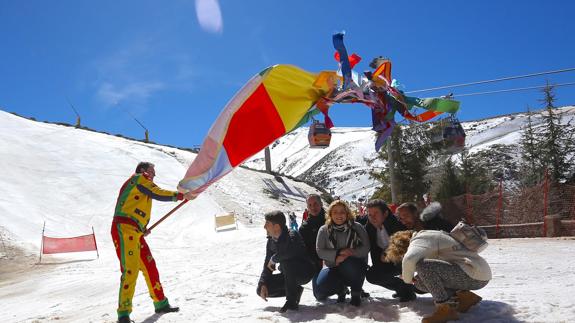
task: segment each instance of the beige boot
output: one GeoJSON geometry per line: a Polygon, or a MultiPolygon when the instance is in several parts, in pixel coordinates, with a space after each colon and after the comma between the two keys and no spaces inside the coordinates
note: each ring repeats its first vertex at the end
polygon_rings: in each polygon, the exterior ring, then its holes
{"type": "Polygon", "coordinates": [[[436,308],[435,312],[431,315],[423,318],[421,323],[443,323],[447,322],[451,320],[457,320],[459,317],[456,308],[457,304],[449,302],[442,303],[435,303],[436,308]]]}
{"type": "Polygon", "coordinates": [[[481,297],[470,291],[463,290],[461,291],[457,291],[456,295],[457,295],[458,302],[457,311],[462,313],[466,313],[472,306],[480,302],[482,299],[481,297]]]}

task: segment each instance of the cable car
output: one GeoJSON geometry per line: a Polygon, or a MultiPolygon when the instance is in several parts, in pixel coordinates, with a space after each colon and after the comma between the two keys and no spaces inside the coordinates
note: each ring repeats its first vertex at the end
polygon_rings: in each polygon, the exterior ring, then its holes
{"type": "Polygon", "coordinates": [[[313,122],[309,129],[308,138],[310,148],[325,148],[329,146],[331,139],[331,132],[329,128],[325,124],[320,122],[314,119],[313,122]]]}
{"type": "Polygon", "coordinates": [[[463,150],[465,146],[465,139],[466,135],[464,130],[460,122],[453,116],[440,120],[438,125],[433,129],[432,138],[432,144],[442,149],[446,153],[450,154],[454,154],[459,152],[463,150]]]}

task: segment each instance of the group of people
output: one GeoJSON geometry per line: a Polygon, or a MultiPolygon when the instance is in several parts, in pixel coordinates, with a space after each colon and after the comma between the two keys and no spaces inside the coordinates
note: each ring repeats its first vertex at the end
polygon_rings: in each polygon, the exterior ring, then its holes
{"type": "Polygon", "coordinates": [[[337,294],[337,302],[346,302],[347,293],[351,294],[350,305],[361,306],[362,297],[370,295],[363,290],[364,280],[395,292],[391,295],[401,303],[416,300],[416,294],[430,293],[436,305],[434,313],[423,318],[422,322],[431,323],[458,319],[458,313],[463,313],[482,299],[472,291],[485,286],[491,278],[490,267],[477,251],[469,249],[450,234],[454,226],[442,216],[440,203],[433,202],[420,213],[414,202],[401,204],[394,215],[383,200],[377,199],[367,202],[367,220],[364,224],[357,222],[348,204],[342,200],[334,200],[325,212],[320,195],[310,194],[306,201],[305,219],[297,231],[288,228],[285,215],[280,211],[265,213],[265,227],[268,238],[263,268],[257,287],[257,294],[266,301],[268,297],[285,297],[286,301],[279,311],[297,310],[303,290],[302,285],[312,282],[313,295],[319,302],[337,294]],[[368,255],[372,262],[369,266],[368,255]]]}
{"type": "MultiPolygon", "coordinates": [[[[414,203],[404,203],[397,208],[397,218],[383,200],[375,199],[367,203],[367,222],[357,222],[348,204],[342,200],[334,200],[325,212],[320,195],[312,194],[307,197],[304,220],[298,228],[292,215],[289,229],[285,214],[280,211],[266,213],[264,226],[268,238],[263,268],[257,287],[257,294],[266,301],[268,297],[285,297],[286,301],[279,311],[297,310],[304,289],[302,285],[312,282],[313,295],[319,302],[337,294],[337,302],[346,302],[347,294],[351,294],[350,305],[360,306],[363,298],[370,295],[363,290],[364,281],[390,289],[400,303],[416,300],[416,294],[430,293],[436,305],[435,312],[421,321],[427,323],[445,322],[458,319],[458,314],[466,311],[482,299],[472,291],[485,287],[491,278],[490,267],[474,248],[463,243],[450,233],[454,226],[441,216],[441,204],[433,202],[420,213],[414,203]],[[371,257],[371,267],[367,256],[371,257]]],[[[135,172],[122,186],[118,196],[111,228],[111,234],[120,264],[121,275],[117,311],[119,323],[131,322],[132,300],[139,271],[143,274],[157,314],[176,312],[180,309],[171,305],[164,293],[154,259],[145,239],[153,200],[172,201],[196,198],[190,193],[184,194],[159,188],[153,181],[155,174],[154,163],[142,162],[137,165],[135,172]]]]}

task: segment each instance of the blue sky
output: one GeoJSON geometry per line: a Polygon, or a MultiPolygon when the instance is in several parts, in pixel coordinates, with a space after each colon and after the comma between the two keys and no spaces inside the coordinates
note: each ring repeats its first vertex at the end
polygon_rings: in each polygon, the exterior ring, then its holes
{"type": "MultiPolygon", "coordinates": [[[[575,1],[517,1],[505,0],[473,1],[387,1],[219,0],[223,29],[200,27],[194,0],[150,1],[89,1],[83,0],[39,1],[2,0],[0,4],[0,109],[41,120],[74,123],[75,117],[66,100],[71,101],[82,116],[82,124],[94,129],[143,139],[143,131],[130,115],[134,115],[149,129],[151,140],[159,143],[188,147],[199,145],[222,108],[240,87],[256,73],[273,64],[292,64],[313,72],[337,68],[331,38],[332,33],[345,30],[347,51],[357,53],[365,59],[354,69],[359,72],[367,70],[370,59],[379,55],[390,57],[393,63],[393,75],[407,91],[438,86],[575,67],[575,29],[573,21],[575,1]]],[[[460,120],[469,120],[540,107],[540,92],[531,91],[461,98],[460,120]]],[[[575,81],[575,71],[548,76],[452,90],[456,94],[539,85],[575,81]]],[[[370,126],[370,113],[366,107],[357,104],[334,106],[330,112],[336,126],[370,126]]],[[[575,86],[556,89],[557,105],[575,105],[575,86]]],[[[417,94],[421,97],[444,95],[449,90],[417,94]]]]}

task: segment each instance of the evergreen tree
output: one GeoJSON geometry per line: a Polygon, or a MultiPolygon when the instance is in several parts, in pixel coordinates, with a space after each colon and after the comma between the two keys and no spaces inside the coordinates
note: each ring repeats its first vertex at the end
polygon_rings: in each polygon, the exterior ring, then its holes
{"type": "Polygon", "coordinates": [[[554,104],[555,98],[553,87],[548,84],[542,91],[545,97],[541,100],[545,105],[546,112],[543,116],[543,120],[544,126],[541,132],[538,133],[538,141],[540,148],[542,165],[548,167],[550,176],[553,180],[560,181],[565,180],[569,172],[572,167],[567,158],[571,157],[575,148],[573,142],[573,130],[570,122],[566,124],[562,124],[562,118],[561,114],[556,112],[554,104]]]}
{"type": "Polygon", "coordinates": [[[411,123],[401,130],[402,134],[399,138],[399,142],[400,152],[397,164],[399,177],[401,184],[399,196],[401,201],[412,201],[414,202],[423,201],[423,196],[429,191],[430,183],[426,178],[430,161],[431,149],[429,133],[426,129],[426,125],[418,123],[411,123]]]}
{"type": "Polygon", "coordinates": [[[527,123],[522,128],[523,131],[520,139],[521,155],[521,162],[520,166],[521,172],[521,183],[525,186],[531,186],[539,182],[544,170],[541,151],[541,144],[535,130],[532,119],[533,114],[528,106],[527,108],[527,123]]]}
{"type": "MultiPolygon", "coordinates": [[[[393,156],[396,182],[393,184],[396,190],[397,200],[402,202],[407,201],[421,201],[423,197],[429,190],[430,183],[426,178],[431,150],[429,136],[424,124],[411,123],[404,126],[396,126],[389,139],[391,146],[389,150],[383,149],[378,153],[378,158],[387,162],[390,161],[390,152],[393,156]]],[[[377,189],[372,198],[382,198],[391,202],[391,182],[392,180],[389,165],[381,172],[374,172],[370,173],[372,178],[382,183],[381,188],[377,189]]]]}
{"type": "Polygon", "coordinates": [[[442,201],[446,200],[452,197],[460,195],[465,193],[464,187],[457,174],[458,170],[456,166],[451,159],[447,159],[443,169],[443,174],[440,180],[440,185],[439,190],[436,196],[436,200],[442,201]]]}
{"type": "Polygon", "coordinates": [[[486,166],[491,164],[487,163],[483,156],[478,154],[470,155],[466,153],[462,153],[461,174],[461,182],[466,191],[473,194],[481,194],[491,190],[493,182],[489,174],[488,169],[486,166]]]}

